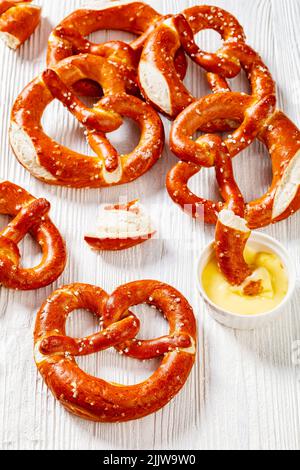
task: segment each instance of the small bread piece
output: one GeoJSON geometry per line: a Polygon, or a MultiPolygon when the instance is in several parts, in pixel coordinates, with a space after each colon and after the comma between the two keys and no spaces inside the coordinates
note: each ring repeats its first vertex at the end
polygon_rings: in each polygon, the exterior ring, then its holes
{"type": "Polygon", "coordinates": [[[121,251],[138,245],[150,239],[156,233],[152,226],[150,218],[143,207],[136,200],[123,205],[112,205],[103,207],[97,227],[95,231],[85,236],[85,240],[94,250],[101,251],[121,251]]]}
{"type": "Polygon", "coordinates": [[[31,0],[15,1],[6,0],[2,1],[0,0],[0,39],[2,39],[8,47],[14,50],[18,49],[33,33],[39,24],[41,19],[41,7],[35,5],[31,5],[31,0]]]}

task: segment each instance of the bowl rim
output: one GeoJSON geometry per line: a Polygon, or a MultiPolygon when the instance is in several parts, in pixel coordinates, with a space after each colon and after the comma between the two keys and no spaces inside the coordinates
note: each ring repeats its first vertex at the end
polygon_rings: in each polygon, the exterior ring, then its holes
{"type": "Polygon", "coordinates": [[[233,318],[238,318],[242,320],[249,321],[249,319],[264,319],[273,316],[287,304],[288,304],[294,294],[296,287],[296,269],[291,257],[287,249],[283,244],[273,237],[267,234],[260,232],[252,232],[249,240],[249,244],[257,242],[266,243],[266,247],[271,252],[279,256],[285,267],[288,276],[289,286],[287,294],[280,303],[280,304],[273,309],[266,312],[248,315],[231,312],[221,307],[213,302],[206,293],[202,284],[202,277],[200,271],[200,266],[202,263],[205,256],[213,252],[214,241],[209,242],[203,249],[201,254],[198,258],[196,267],[197,283],[198,290],[205,301],[216,310],[224,314],[233,318]]]}

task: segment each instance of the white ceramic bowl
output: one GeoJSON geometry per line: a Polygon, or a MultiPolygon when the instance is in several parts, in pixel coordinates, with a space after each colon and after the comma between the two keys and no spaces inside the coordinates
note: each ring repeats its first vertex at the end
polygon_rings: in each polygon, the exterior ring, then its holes
{"type": "Polygon", "coordinates": [[[276,254],[282,261],[288,276],[289,286],[287,294],[279,306],[272,310],[262,314],[252,315],[239,315],[228,311],[224,311],[210,299],[203,288],[202,279],[202,275],[203,271],[214,254],[214,242],[211,242],[203,251],[197,264],[197,285],[201,294],[209,306],[208,311],[213,318],[220,323],[228,327],[241,330],[250,330],[263,327],[270,322],[275,320],[283,314],[294,293],[296,285],[296,272],[295,267],[289,254],[283,245],[273,238],[260,232],[252,232],[249,242],[249,246],[259,252],[267,252],[276,254]]]}

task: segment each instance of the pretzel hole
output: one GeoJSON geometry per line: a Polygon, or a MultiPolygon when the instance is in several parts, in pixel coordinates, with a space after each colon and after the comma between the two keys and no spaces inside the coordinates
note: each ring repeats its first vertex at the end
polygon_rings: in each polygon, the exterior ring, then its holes
{"type": "Polygon", "coordinates": [[[149,306],[150,305],[146,304],[141,305],[130,308],[130,309],[139,319],[141,323],[140,330],[138,337],[143,340],[158,338],[162,336],[168,335],[169,331],[168,323],[161,312],[154,306],[149,306]]]}
{"type": "MultiPolygon", "coordinates": [[[[93,156],[95,156],[87,142],[84,134],[85,130],[72,114],[66,109],[60,101],[54,99],[48,106],[43,114],[42,125],[46,134],[60,144],[74,151],[93,156]],[[57,119],[52,119],[54,115],[57,119]]],[[[117,130],[106,135],[111,143],[121,155],[127,154],[133,151],[139,143],[141,133],[139,127],[136,122],[126,117],[123,117],[123,125],[117,130]]],[[[100,99],[94,98],[81,98],[87,106],[91,107],[100,99]]]]}
{"type": "MultiPolygon", "coordinates": [[[[188,57],[188,67],[186,76],[184,80],[185,85],[192,95],[196,97],[200,97],[211,93],[206,77],[206,72],[202,69],[194,62],[188,57]]],[[[195,41],[202,51],[208,51],[210,47],[215,53],[221,46],[222,44],[221,36],[213,30],[203,30],[194,36],[195,41]]]]}
{"type": "Polygon", "coordinates": [[[268,151],[263,144],[256,140],[246,149],[233,159],[233,165],[235,177],[244,197],[246,202],[259,198],[266,193],[272,182],[272,166],[268,151]]]}
{"type": "Polygon", "coordinates": [[[211,93],[204,71],[200,69],[199,65],[195,63],[187,56],[188,66],[186,75],[183,81],[184,84],[191,94],[196,97],[200,97],[211,93]]]}
{"type": "MultiPolygon", "coordinates": [[[[151,376],[161,363],[161,359],[148,360],[144,362],[137,360],[118,354],[114,348],[84,357],[76,357],[76,361],[80,368],[87,373],[95,376],[107,381],[127,385],[133,385],[138,384],[151,376]]],[[[129,309],[139,317],[141,324],[141,331],[139,335],[142,339],[149,339],[159,337],[168,334],[168,323],[163,317],[161,313],[147,305],[136,306],[129,309]]],[[[90,335],[100,330],[99,319],[87,310],[80,309],[73,312],[69,315],[66,324],[66,335],[73,337],[82,338],[90,335]]]]}
{"type": "Polygon", "coordinates": [[[98,332],[102,330],[102,326],[100,326],[100,319],[94,314],[88,310],[83,309],[79,309],[72,312],[68,317],[66,323],[66,335],[75,338],[83,338],[89,336],[98,332]]]}
{"type": "Polygon", "coordinates": [[[35,266],[39,265],[42,259],[42,253],[41,248],[38,244],[34,238],[27,234],[24,238],[18,245],[21,254],[21,258],[20,265],[24,268],[31,268],[35,266]]]}
{"type": "Polygon", "coordinates": [[[228,79],[228,83],[232,91],[237,92],[249,94],[251,94],[251,86],[248,78],[246,72],[242,69],[239,75],[236,77],[232,79],[228,79]]]}
{"type": "Polygon", "coordinates": [[[84,134],[84,129],[72,114],[65,108],[61,102],[57,100],[53,100],[46,108],[42,118],[42,125],[46,134],[60,144],[74,151],[86,154],[92,153],[86,140],[84,134]],[[54,115],[56,119],[52,119],[54,115]]]}
{"type": "Polygon", "coordinates": [[[203,51],[214,53],[219,50],[222,46],[223,42],[222,38],[218,32],[212,29],[205,29],[195,34],[194,39],[199,48],[203,51]]]}
{"type": "Polygon", "coordinates": [[[122,116],[123,122],[121,127],[115,131],[108,133],[107,137],[111,143],[113,145],[120,155],[125,155],[130,153],[136,148],[139,143],[140,139],[140,134],[141,136],[140,130],[136,122],[126,117],[122,116]]]}
{"type": "Polygon", "coordinates": [[[195,175],[189,180],[188,185],[189,189],[195,194],[203,198],[216,201],[221,200],[216,179],[215,170],[214,168],[203,168],[200,172],[195,175]]]}
{"type": "Polygon", "coordinates": [[[108,382],[124,385],[136,385],[148,379],[157,369],[161,363],[161,359],[148,360],[144,362],[121,355],[114,349],[109,349],[100,353],[84,357],[77,357],[76,361],[79,367],[85,372],[108,382]]]}

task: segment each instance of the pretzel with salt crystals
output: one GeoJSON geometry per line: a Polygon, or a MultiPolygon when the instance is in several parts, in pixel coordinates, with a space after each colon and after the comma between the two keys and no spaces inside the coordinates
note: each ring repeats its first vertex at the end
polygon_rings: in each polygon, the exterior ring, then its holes
{"type": "Polygon", "coordinates": [[[232,158],[252,143],[256,137],[267,146],[272,161],[273,179],[270,188],[261,198],[246,204],[245,215],[247,226],[251,229],[260,228],[283,220],[300,209],[300,131],[276,106],[275,87],[271,75],[259,56],[248,46],[243,43],[235,43],[225,48],[227,54],[232,54],[249,75],[252,88],[252,95],[231,92],[223,77],[209,76],[212,86],[217,90],[226,85],[227,89],[204,98],[192,104],[179,115],[172,128],[170,141],[172,150],[182,161],[171,170],[167,178],[167,188],[171,198],[197,218],[201,217],[203,211],[205,223],[217,224],[218,215],[225,207],[223,202],[216,202],[201,198],[192,193],[188,187],[188,180],[204,167],[213,167],[215,163],[215,151],[211,138],[211,134],[203,135],[195,141],[192,140],[194,134],[199,130],[206,132],[216,132],[239,126],[222,144],[232,158]]]}
{"type": "Polygon", "coordinates": [[[216,259],[220,270],[228,281],[234,286],[242,286],[243,292],[247,295],[254,296],[259,294],[262,290],[262,280],[258,278],[257,274],[246,262],[244,256],[245,249],[251,233],[245,221],[245,204],[243,196],[235,180],[234,175],[231,157],[228,150],[219,136],[211,136],[211,144],[214,149],[215,157],[216,178],[219,185],[220,191],[225,203],[224,209],[220,212],[216,226],[215,243],[215,249],[216,259]]]}
{"type": "Polygon", "coordinates": [[[0,0],[0,38],[4,40],[5,44],[12,49],[16,50],[19,47],[30,37],[40,23],[41,17],[41,7],[31,4],[32,0],[0,0]]]}
{"type": "MultiPolygon", "coordinates": [[[[126,87],[129,92],[134,93],[138,92],[137,81],[137,68],[144,42],[162,16],[147,4],[141,2],[119,1],[110,1],[106,0],[85,5],[71,14],[60,23],[52,32],[49,39],[48,47],[47,64],[51,67],[56,65],[62,60],[70,56],[80,53],[86,53],[95,54],[106,58],[122,72],[126,80],[126,87]],[[123,30],[140,36],[129,44],[119,41],[111,41],[101,44],[94,44],[85,37],[99,30],[123,30]]],[[[82,80],[75,85],[75,90],[83,95],[98,96],[102,93],[98,85],[89,80],[82,80]]],[[[187,61],[184,53],[181,48],[175,56],[174,65],[183,80],[187,67],[187,61]]]]}
{"type": "Polygon", "coordinates": [[[142,418],[157,411],[167,404],[183,387],[194,364],[196,351],[196,324],[192,309],[185,298],[174,288],[156,281],[142,281],[131,283],[118,288],[110,297],[100,288],[82,284],[67,286],[53,293],[44,304],[38,314],[34,333],[35,347],[35,360],[38,368],[47,385],[54,395],[67,410],[84,419],[107,423],[122,422],[142,418]],[[125,386],[105,381],[87,374],[80,369],[75,361],[75,357],[95,353],[115,346],[121,354],[142,360],[163,357],[161,364],[152,376],[141,384],[130,386],[125,386]],[[140,327],[139,320],[127,309],[144,302],[156,307],[164,313],[170,325],[170,335],[155,340],[141,341],[135,339],[140,327]],[[103,330],[87,338],[76,339],[66,336],[65,329],[66,318],[74,311],[82,308],[88,309],[100,319],[103,330]]]}
{"type": "Polygon", "coordinates": [[[112,64],[104,58],[93,55],[78,55],[63,60],[55,67],[44,72],[29,84],[17,99],[12,110],[10,136],[11,145],[20,163],[37,178],[49,184],[75,187],[77,188],[90,187],[95,188],[127,183],[136,179],[149,170],[161,156],[164,144],[164,132],[162,123],[156,112],[148,105],[137,98],[125,93],[125,81],[112,64]],[[55,98],[59,99],[86,129],[87,140],[96,155],[91,157],[77,153],[59,144],[45,134],[40,123],[45,109],[55,98]],[[122,115],[133,120],[140,126],[141,134],[140,142],[132,152],[126,155],[119,155],[104,134],[116,130],[122,123],[122,115]],[[103,87],[104,97],[92,108],[87,108],[73,93],[69,87],[83,78],[93,79],[103,87]]]}
{"type": "Polygon", "coordinates": [[[58,279],[65,267],[66,261],[66,251],[64,243],[60,234],[47,215],[50,209],[50,203],[44,199],[36,199],[23,189],[13,183],[6,181],[0,181],[0,213],[15,217],[0,233],[0,284],[8,288],[19,290],[32,290],[41,288],[49,285],[58,279]],[[18,245],[29,232],[40,246],[43,254],[42,259],[38,266],[26,269],[20,266],[21,256],[18,247],[18,245]]]}
{"type": "Polygon", "coordinates": [[[191,103],[196,100],[186,88],[174,67],[174,58],[181,47],[185,50],[192,60],[210,73],[220,74],[224,77],[231,78],[235,77],[241,71],[239,63],[221,50],[214,54],[208,53],[199,49],[194,40],[194,35],[205,29],[213,29],[221,35],[225,46],[244,41],[245,37],[243,29],[237,20],[229,13],[217,7],[200,5],[184,10],[181,15],[168,16],[161,20],[159,24],[148,38],[143,49],[139,66],[139,81],[143,96],[160,111],[170,118],[174,118],[191,103]]]}

